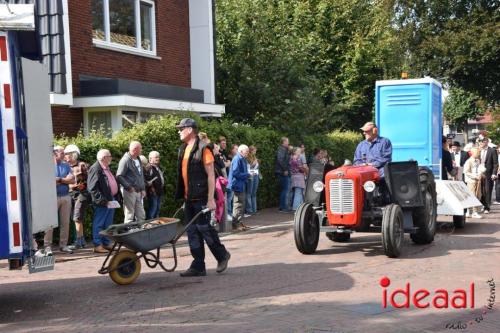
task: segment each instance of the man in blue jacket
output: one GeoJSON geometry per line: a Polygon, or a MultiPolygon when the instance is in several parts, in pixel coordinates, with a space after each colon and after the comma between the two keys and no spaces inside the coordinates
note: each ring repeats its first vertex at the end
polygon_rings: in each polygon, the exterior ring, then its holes
{"type": "Polygon", "coordinates": [[[365,138],[365,140],[359,143],[356,149],[354,157],[353,165],[370,165],[378,169],[380,177],[384,179],[384,168],[385,164],[392,161],[392,145],[389,139],[378,136],[378,129],[373,122],[367,122],[361,129],[365,138]]]}
{"type": "Polygon", "coordinates": [[[228,180],[228,188],[234,192],[233,201],[233,220],[232,218],[233,229],[244,228],[241,222],[244,215],[245,208],[246,192],[245,188],[247,179],[249,176],[246,158],[250,149],[245,145],[240,145],[238,148],[238,152],[231,162],[228,180]]]}

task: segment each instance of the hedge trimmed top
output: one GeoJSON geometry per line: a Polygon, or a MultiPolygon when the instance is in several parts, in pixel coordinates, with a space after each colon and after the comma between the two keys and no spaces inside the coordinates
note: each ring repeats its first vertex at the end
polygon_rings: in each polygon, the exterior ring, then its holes
{"type": "MultiPolygon", "coordinates": [[[[313,135],[301,137],[299,133],[281,133],[269,128],[257,128],[241,124],[233,124],[229,119],[205,120],[193,115],[188,116],[195,119],[200,130],[207,133],[210,139],[214,142],[218,141],[219,136],[226,136],[228,148],[233,144],[240,144],[253,145],[257,147],[257,157],[260,162],[260,169],[263,178],[257,195],[259,208],[271,207],[276,205],[278,200],[278,184],[277,179],[274,175],[274,163],[276,151],[282,136],[289,136],[291,145],[305,144],[306,154],[310,155],[315,147],[326,149],[336,165],[341,165],[346,158],[352,159],[356,146],[362,139],[360,133],[335,131],[326,135],[313,135]]],[[[147,156],[150,151],[155,150],[160,153],[161,167],[165,174],[166,194],[163,200],[162,213],[167,216],[175,211],[179,204],[174,199],[177,154],[178,148],[181,144],[176,126],[182,116],[167,115],[160,117],[153,117],[146,122],[122,130],[110,139],[104,132],[92,132],[87,138],[81,134],[75,137],[61,137],[55,138],[55,143],[65,146],[69,144],[76,144],[81,152],[80,159],[91,164],[96,160],[96,155],[99,149],[109,149],[113,157],[111,168],[116,171],[118,160],[128,148],[130,141],[136,140],[142,143],[142,154],[147,156]]]]}

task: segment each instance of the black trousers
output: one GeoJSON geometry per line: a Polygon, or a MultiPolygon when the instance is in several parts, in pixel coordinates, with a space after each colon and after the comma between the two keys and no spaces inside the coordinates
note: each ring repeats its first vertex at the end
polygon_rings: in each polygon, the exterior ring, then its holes
{"type": "MultiPolygon", "coordinates": [[[[227,252],[224,246],[220,241],[217,231],[210,224],[210,213],[207,213],[200,216],[197,221],[190,225],[187,230],[189,247],[194,260],[191,264],[191,268],[200,271],[205,271],[205,252],[204,243],[206,242],[208,247],[218,262],[226,258],[227,252]]],[[[189,222],[197,213],[201,211],[206,204],[206,202],[198,201],[185,201],[185,216],[186,222],[189,222]]]]}
{"type": "Polygon", "coordinates": [[[485,210],[490,210],[490,207],[492,194],[494,182],[491,178],[491,176],[486,176],[486,177],[481,183],[481,190],[482,194],[481,198],[481,202],[483,205],[485,210]]]}
{"type": "Polygon", "coordinates": [[[500,175],[499,173],[499,178],[497,178],[496,183],[496,201],[499,202],[500,202],[500,175]]]}

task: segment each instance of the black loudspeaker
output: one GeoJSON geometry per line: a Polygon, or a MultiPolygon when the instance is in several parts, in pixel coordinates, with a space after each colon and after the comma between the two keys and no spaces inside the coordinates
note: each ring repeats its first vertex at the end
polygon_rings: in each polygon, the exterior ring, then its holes
{"type": "Polygon", "coordinates": [[[386,164],[384,168],[385,180],[393,201],[402,207],[419,207],[423,206],[423,200],[419,182],[419,174],[418,163],[415,161],[409,161],[405,162],[391,162],[386,164]]]}
{"type": "MultiPolygon", "coordinates": [[[[325,192],[324,190],[320,193],[315,192],[313,189],[313,184],[317,181],[325,182],[325,178],[327,173],[336,168],[330,164],[325,165],[319,162],[315,161],[308,165],[309,169],[309,173],[307,178],[304,201],[307,203],[310,203],[314,206],[318,206],[325,202],[325,192]]],[[[323,184],[326,186],[328,184],[323,184]]]]}
{"type": "Polygon", "coordinates": [[[307,178],[306,188],[305,192],[304,201],[313,205],[314,206],[318,206],[320,202],[321,194],[314,191],[313,189],[313,185],[316,181],[320,181],[324,182],[324,165],[318,162],[314,162],[309,164],[309,172],[307,178]]]}

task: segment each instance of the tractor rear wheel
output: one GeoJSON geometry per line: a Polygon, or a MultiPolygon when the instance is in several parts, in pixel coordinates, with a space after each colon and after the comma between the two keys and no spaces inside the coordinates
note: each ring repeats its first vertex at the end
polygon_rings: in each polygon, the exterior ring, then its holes
{"type": "Polygon", "coordinates": [[[304,254],[311,254],[315,252],[318,244],[320,227],[318,216],[313,208],[312,204],[306,203],[302,203],[296,211],[294,218],[294,236],[297,249],[304,254]]]}
{"type": "Polygon", "coordinates": [[[336,242],[346,242],[350,240],[350,233],[329,232],[328,233],[327,231],[326,235],[329,240],[336,242]]]}
{"type": "Polygon", "coordinates": [[[401,207],[396,204],[390,204],[385,207],[383,214],[382,223],[382,240],[383,246],[385,253],[388,257],[395,258],[400,256],[401,252],[401,248],[403,244],[404,238],[404,233],[403,226],[404,220],[403,213],[401,207]]]}
{"type": "Polygon", "coordinates": [[[435,184],[434,177],[431,170],[423,166],[419,171],[420,184],[424,206],[414,209],[412,214],[414,225],[419,228],[415,233],[410,234],[410,238],[417,244],[428,244],[433,242],[436,230],[437,206],[435,184]]]}

